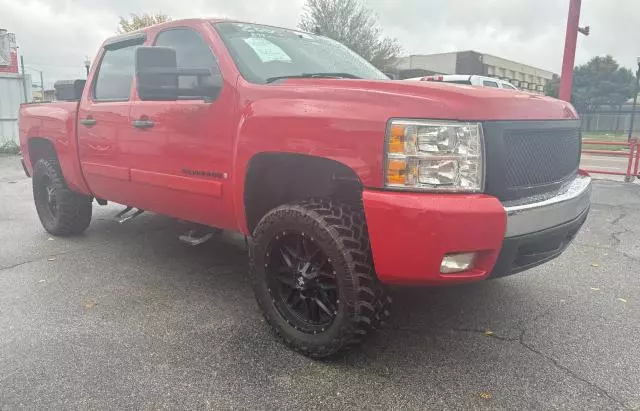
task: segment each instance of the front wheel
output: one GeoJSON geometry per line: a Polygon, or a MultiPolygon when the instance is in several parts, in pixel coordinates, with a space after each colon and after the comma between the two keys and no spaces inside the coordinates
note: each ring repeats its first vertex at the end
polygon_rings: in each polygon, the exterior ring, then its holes
{"type": "Polygon", "coordinates": [[[375,277],[364,216],[361,210],[330,200],[310,200],[282,206],[269,212],[260,222],[255,230],[251,256],[251,268],[256,298],[266,319],[289,346],[306,355],[317,358],[332,355],[355,343],[359,343],[388,316],[390,300],[382,286],[375,277]]]}
{"type": "Polygon", "coordinates": [[[63,176],[58,163],[56,159],[39,159],[34,166],[33,185],[33,194],[38,215],[43,226],[47,232],[57,236],[68,236],[83,233],[89,225],[92,214],[92,198],[69,190],[63,176]]]}

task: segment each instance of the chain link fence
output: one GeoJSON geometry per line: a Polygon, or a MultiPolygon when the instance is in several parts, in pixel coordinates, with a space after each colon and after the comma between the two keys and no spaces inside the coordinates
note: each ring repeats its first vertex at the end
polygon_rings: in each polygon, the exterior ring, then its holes
{"type": "MultiPolygon", "coordinates": [[[[583,132],[606,132],[622,134],[624,133],[628,133],[630,125],[632,113],[628,112],[603,112],[599,113],[580,114],[582,121],[582,128],[583,132]]],[[[640,112],[635,112],[634,128],[634,132],[640,134],[640,112]]]]}

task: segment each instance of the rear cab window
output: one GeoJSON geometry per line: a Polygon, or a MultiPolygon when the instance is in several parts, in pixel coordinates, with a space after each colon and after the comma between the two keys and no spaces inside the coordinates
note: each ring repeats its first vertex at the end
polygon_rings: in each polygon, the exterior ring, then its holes
{"type": "Polygon", "coordinates": [[[483,82],[483,86],[486,87],[499,88],[498,83],[493,81],[484,80],[483,82]]]}

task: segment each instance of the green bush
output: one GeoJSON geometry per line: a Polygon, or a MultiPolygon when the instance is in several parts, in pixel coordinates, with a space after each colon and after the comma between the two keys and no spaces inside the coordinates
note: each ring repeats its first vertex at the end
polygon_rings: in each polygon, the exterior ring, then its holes
{"type": "Polygon", "coordinates": [[[0,153],[5,154],[17,154],[20,152],[20,148],[18,144],[17,144],[12,140],[7,140],[3,142],[1,138],[0,140],[0,153]]]}

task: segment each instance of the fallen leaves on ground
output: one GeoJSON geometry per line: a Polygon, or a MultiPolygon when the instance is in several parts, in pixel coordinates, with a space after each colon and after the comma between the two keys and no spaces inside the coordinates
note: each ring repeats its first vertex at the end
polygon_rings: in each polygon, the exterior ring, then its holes
{"type": "Polygon", "coordinates": [[[97,302],[93,300],[86,300],[84,304],[84,308],[88,310],[91,309],[97,305],[97,302]]]}
{"type": "Polygon", "coordinates": [[[492,394],[490,392],[484,391],[478,394],[481,399],[488,400],[492,399],[492,394]]]}
{"type": "Polygon", "coordinates": [[[50,257],[52,258],[48,258],[48,261],[54,261],[57,259],[54,257],[50,257]]]}
{"type": "Polygon", "coordinates": [[[596,287],[591,287],[589,288],[593,291],[600,291],[600,288],[596,287]]]}
{"type": "Polygon", "coordinates": [[[623,302],[623,303],[627,303],[628,301],[626,299],[622,298],[617,298],[617,300],[623,302]]]}
{"type": "Polygon", "coordinates": [[[483,333],[483,335],[488,336],[493,336],[494,334],[494,332],[490,330],[485,330],[483,333]]]}
{"type": "Polygon", "coordinates": [[[591,265],[593,267],[599,267],[600,265],[600,264],[596,262],[592,262],[591,265]]]}

